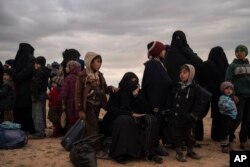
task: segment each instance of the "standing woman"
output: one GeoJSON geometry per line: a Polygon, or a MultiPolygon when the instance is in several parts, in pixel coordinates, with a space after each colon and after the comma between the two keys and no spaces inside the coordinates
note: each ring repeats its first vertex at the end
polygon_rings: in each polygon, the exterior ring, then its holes
{"type": "MultiPolygon", "coordinates": [[[[211,113],[212,121],[211,134],[211,138],[216,141],[219,141],[221,132],[220,128],[220,119],[221,115],[219,111],[218,104],[219,98],[221,94],[220,89],[220,84],[224,81],[225,77],[225,75],[228,65],[228,61],[225,53],[222,47],[218,46],[217,46],[213,48],[212,48],[208,56],[208,60],[204,62],[200,68],[199,77],[200,85],[204,86],[207,90],[213,94],[212,98],[211,99],[211,113]]],[[[207,114],[205,113],[202,115],[204,116],[207,114]]],[[[209,110],[209,106],[208,105],[208,109],[207,112],[209,110]]]]}
{"type": "Polygon", "coordinates": [[[16,100],[13,111],[14,115],[14,122],[21,124],[21,129],[26,132],[28,132],[32,134],[34,133],[34,127],[32,117],[32,98],[31,87],[32,79],[34,71],[34,49],[30,44],[26,43],[20,43],[18,52],[17,52],[14,63],[13,69],[14,73],[13,77],[15,86],[16,96],[16,100]]]}

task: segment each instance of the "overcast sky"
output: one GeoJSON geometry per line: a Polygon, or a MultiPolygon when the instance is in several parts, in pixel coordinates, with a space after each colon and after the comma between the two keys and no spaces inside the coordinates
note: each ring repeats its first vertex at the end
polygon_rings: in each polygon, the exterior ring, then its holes
{"type": "Polygon", "coordinates": [[[234,57],[234,48],[239,44],[243,44],[250,48],[250,0],[177,0],[173,1],[163,0],[125,0],[121,1],[117,0],[41,0],[0,0],[0,59],[3,63],[8,59],[14,58],[18,49],[19,43],[23,42],[30,43],[35,49],[35,56],[45,56],[48,62],[57,61],[62,62],[62,52],[67,48],[76,48],[81,54],[83,60],[87,51],[93,51],[101,54],[103,58],[102,71],[108,83],[116,86],[124,73],[128,71],[134,71],[141,79],[144,68],[143,64],[147,58],[147,53],[146,44],[153,40],[158,40],[168,44],[171,42],[172,35],[175,30],[181,30],[185,32],[189,44],[194,51],[204,60],[206,60],[210,49],[215,46],[223,46],[230,63],[234,57]]]}

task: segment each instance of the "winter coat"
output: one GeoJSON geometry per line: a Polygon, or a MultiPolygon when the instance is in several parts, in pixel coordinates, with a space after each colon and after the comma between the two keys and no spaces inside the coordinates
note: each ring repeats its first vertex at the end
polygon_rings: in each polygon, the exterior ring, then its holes
{"type": "Polygon", "coordinates": [[[179,70],[182,65],[186,64],[190,64],[194,66],[198,73],[198,69],[202,62],[201,58],[199,58],[197,54],[193,52],[193,51],[189,46],[187,42],[185,34],[181,31],[176,31],[173,35],[171,45],[168,51],[167,55],[164,60],[164,65],[168,71],[168,73],[170,77],[174,83],[179,81],[179,70]],[[178,41],[176,38],[178,35],[178,41]]]}
{"type": "Polygon", "coordinates": [[[16,100],[15,107],[31,107],[32,102],[31,97],[32,92],[31,91],[31,87],[32,79],[34,71],[34,64],[33,62],[34,58],[33,53],[34,55],[34,48],[30,45],[26,43],[22,43],[19,45],[19,49],[16,55],[14,64],[13,69],[13,78],[15,85],[16,96],[16,100]]]}
{"type": "Polygon", "coordinates": [[[142,83],[142,90],[147,100],[150,107],[150,110],[156,112],[163,110],[168,107],[168,103],[171,97],[169,95],[172,90],[172,82],[169,76],[167,71],[164,67],[160,60],[156,59],[151,59],[145,63],[145,69],[143,74],[142,83]]]}
{"type": "Polygon", "coordinates": [[[43,66],[41,67],[35,71],[34,75],[32,79],[32,95],[34,99],[38,99],[38,98],[41,94],[42,93],[46,92],[47,90],[48,83],[48,79],[50,75],[50,70],[46,67],[43,66]]]}
{"type": "Polygon", "coordinates": [[[193,127],[195,122],[200,116],[201,107],[200,102],[201,93],[199,88],[198,88],[196,83],[193,83],[183,89],[181,89],[181,85],[178,83],[175,88],[174,91],[173,103],[174,119],[174,127],[183,128],[191,128],[193,127]]]}
{"type": "Polygon", "coordinates": [[[15,97],[14,85],[12,81],[4,81],[4,82],[0,90],[0,109],[12,109],[14,107],[15,97]]]}
{"type": "Polygon", "coordinates": [[[62,86],[60,97],[62,101],[64,101],[66,109],[66,121],[67,123],[72,125],[73,124],[79,119],[79,116],[77,108],[75,106],[75,99],[76,85],[77,77],[80,71],[80,65],[73,67],[69,73],[69,74],[65,79],[62,86]]]}
{"type": "Polygon", "coordinates": [[[60,107],[61,105],[60,94],[60,90],[61,92],[60,88],[56,87],[52,87],[48,95],[49,95],[49,107],[51,108],[56,107],[60,107]]]}
{"type": "Polygon", "coordinates": [[[250,65],[248,59],[242,60],[238,59],[234,59],[232,63],[229,66],[226,72],[226,75],[225,80],[230,81],[232,82],[234,86],[235,94],[238,95],[246,97],[250,97],[250,65]]]}
{"type": "Polygon", "coordinates": [[[221,94],[218,104],[220,111],[221,114],[224,114],[229,116],[233,119],[236,119],[237,115],[237,109],[235,103],[232,98],[233,97],[228,96],[223,94],[222,96],[221,94]]]}

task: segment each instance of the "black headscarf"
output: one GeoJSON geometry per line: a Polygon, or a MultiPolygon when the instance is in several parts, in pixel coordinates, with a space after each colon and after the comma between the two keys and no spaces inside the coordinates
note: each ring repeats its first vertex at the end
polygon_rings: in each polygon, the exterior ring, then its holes
{"type": "Polygon", "coordinates": [[[188,42],[187,44],[186,36],[184,32],[180,30],[178,30],[174,32],[172,38],[171,46],[175,46],[180,49],[184,47],[189,47],[188,42]]]}
{"type": "Polygon", "coordinates": [[[26,43],[20,43],[19,45],[19,49],[16,55],[14,65],[15,72],[19,72],[23,70],[22,69],[27,67],[27,65],[32,61],[30,60],[34,59],[34,49],[30,44],[26,43]]]}
{"type": "Polygon", "coordinates": [[[225,53],[222,47],[218,46],[217,46],[213,48],[212,48],[208,56],[208,60],[209,60],[215,63],[215,64],[218,68],[223,74],[221,75],[225,76],[225,73],[229,64],[225,53]]]}
{"type": "Polygon", "coordinates": [[[138,87],[139,81],[138,77],[132,72],[128,72],[126,73],[125,73],[119,84],[119,88],[125,90],[125,91],[130,93],[138,87]]]}

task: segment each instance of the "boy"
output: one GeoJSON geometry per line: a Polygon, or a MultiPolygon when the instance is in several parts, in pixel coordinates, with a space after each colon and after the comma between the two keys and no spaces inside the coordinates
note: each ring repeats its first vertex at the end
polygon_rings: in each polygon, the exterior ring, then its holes
{"type": "Polygon", "coordinates": [[[173,107],[174,114],[174,118],[172,138],[174,142],[176,149],[176,159],[181,162],[186,162],[186,158],[181,151],[181,147],[183,146],[183,141],[185,141],[187,146],[187,156],[197,160],[202,158],[196,154],[193,150],[195,144],[195,140],[191,133],[191,130],[194,126],[195,122],[198,118],[200,110],[199,97],[200,99],[200,90],[197,86],[193,81],[195,74],[195,67],[189,64],[184,64],[186,65],[181,66],[180,71],[179,78],[180,76],[180,82],[176,86],[174,92],[174,102],[173,100],[174,108],[173,107]]]}
{"type": "Polygon", "coordinates": [[[6,69],[4,70],[3,79],[3,84],[0,90],[0,113],[2,110],[4,118],[3,120],[5,121],[9,121],[13,122],[13,113],[12,109],[14,104],[15,97],[14,86],[12,79],[12,73],[11,69],[6,69]]]}
{"type": "Polygon", "coordinates": [[[234,121],[236,119],[237,115],[237,109],[232,96],[234,92],[233,91],[234,87],[232,83],[227,81],[224,81],[220,86],[220,91],[221,89],[222,94],[220,97],[218,104],[220,113],[222,114],[221,119],[221,142],[222,152],[225,153],[229,153],[231,148],[229,148],[229,136],[232,130],[234,121]]]}
{"type": "Polygon", "coordinates": [[[233,133],[231,135],[231,141],[233,140],[235,131],[240,124],[241,122],[241,127],[239,135],[240,141],[240,148],[244,150],[249,150],[246,145],[247,141],[248,126],[250,122],[250,69],[250,65],[248,59],[245,57],[248,55],[248,51],[247,47],[243,45],[238,45],[235,50],[235,54],[237,58],[233,60],[233,61],[229,66],[226,72],[226,76],[224,80],[229,81],[234,85],[235,95],[236,97],[237,95],[237,100],[239,101],[236,106],[237,106],[238,115],[237,116],[236,124],[234,127],[233,133]]]}
{"type": "Polygon", "coordinates": [[[35,69],[35,73],[32,79],[32,116],[34,124],[35,130],[35,134],[32,135],[31,138],[36,139],[41,139],[45,137],[45,131],[46,121],[45,123],[46,113],[45,105],[46,103],[46,94],[48,83],[48,78],[50,73],[48,68],[46,66],[45,68],[46,60],[43,56],[38,56],[40,57],[35,58],[35,66],[34,64],[35,69]]]}

